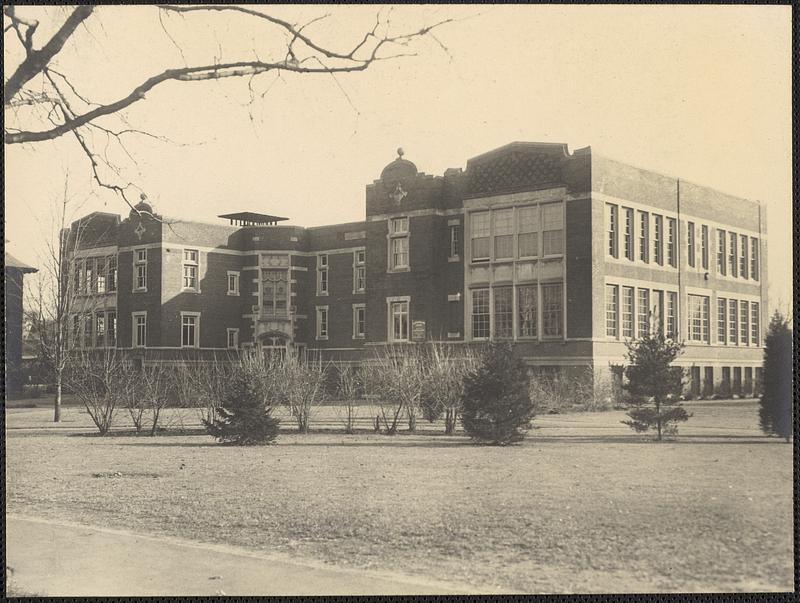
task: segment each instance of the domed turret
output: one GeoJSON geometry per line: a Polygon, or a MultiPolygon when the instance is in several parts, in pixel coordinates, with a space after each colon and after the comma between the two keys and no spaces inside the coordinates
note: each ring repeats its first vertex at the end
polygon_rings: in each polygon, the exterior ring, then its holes
{"type": "Polygon", "coordinates": [[[386,181],[393,181],[408,178],[412,178],[417,175],[418,171],[414,163],[403,158],[404,152],[402,148],[397,148],[398,157],[383,169],[381,175],[381,180],[386,181]]]}
{"type": "Polygon", "coordinates": [[[141,193],[140,198],[140,202],[135,205],[128,216],[132,218],[143,213],[150,215],[153,215],[153,209],[151,205],[147,202],[147,197],[145,193],[141,193]]]}

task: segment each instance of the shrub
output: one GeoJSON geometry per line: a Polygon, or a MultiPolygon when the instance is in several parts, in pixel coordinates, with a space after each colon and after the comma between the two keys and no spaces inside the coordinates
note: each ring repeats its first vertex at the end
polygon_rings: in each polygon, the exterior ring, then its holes
{"type": "Polygon", "coordinates": [[[215,410],[215,415],[211,420],[204,419],[203,422],[209,434],[216,438],[218,442],[231,445],[263,445],[272,443],[278,435],[280,420],[270,415],[272,408],[265,404],[265,400],[259,387],[258,373],[238,367],[230,376],[223,396],[215,410]]]}
{"type": "Polygon", "coordinates": [[[106,435],[111,429],[116,411],[131,396],[135,384],[134,373],[130,363],[123,361],[113,349],[103,352],[82,354],[71,358],[64,375],[65,382],[81,402],[101,435],[106,435]]]}
{"type": "Polygon", "coordinates": [[[421,367],[422,374],[420,404],[423,416],[430,422],[434,422],[444,415],[445,435],[453,435],[460,414],[463,396],[464,377],[477,367],[478,357],[475,351],[470,349],[459,350],[458,354],[453,354],[453,347],[434,343],[425,348],[421,367]]]}
{"type": "Polygon", "coordinates": [[[628,350],[627,357],[630,363],[624,370],[628,382],[622,386],[630,393],[633,407],[628,413],[630,420],[621,422],[638,432],[645,432],[651,429],[656,429],[658,442],[662,440],[662,434],[667,433],[673,435],[677,433],[677,422],[686,421],[690,416],[680,404],[679,400],[683,384],[683,369],[670,365],[682,351],[683,345],[665,337],[660,331],[626,343],[628,350]]]}
{"type": "Polygon", "coordinates": [[[308,433],[312,412],[325,398],[327,378],[327,367],[318,360],[303,361],[294,353],[288,352],[276,368],[281,368],[280,372],[282,397],[296,422],[300,433],[308,433]]]}
{"type": "Polygon", "coordinates": [[[384,434],[395,435],[398,429],[398,423],[404,411],[408,419],[409,431],[413,432],[416,427],[416,422],[422,390],[422,383],[424,379],[423,361],[417,348],[393,346],[378,354],[364,369],[365,389],[369,396],[376,400],[379,406],[378,423],[382,424],[384,434]]]}
{"type": "Polygon", "coordinates": [[[359,368],[340,364],[335,366],[335,375],[337,382],[336,394],[338,399],[344,403],[344,409],[343,416],[345,432],[349,434],[354,433],[354,424],[358,411],[356,400],[363,398],[363,371],[359,368]]]}
{"type": "Polygon", "coordinates": [[[556,413],[575,410],[582,411],[594,411],[605,410],[620,400],[621,396],[615,392],[612,376],[602,376],[596,380],[594,370],[588,366],[581,374],[571,376],[561,373],[554,375],[538,373],[533,373],[530,378],[530,396],[532,400],[536,400],[540,408],[545,412],[556,413]]]}
{"type": "Polygon", "coordinates": [[[759,420],[761,428],[766,434],[781,436],[789,443],[793,430],[792,369],[792,333],[787,320],[781,313],[776,311],[770,322],[764,348],[762,393],[760,401],[759,420]]]}
{"type": "Polygon", "coordinates": [[[499,445],[503,445],[521,441],[525,436],[525,430],[529,429],[534,415],[534,407],[529,394],[529,380],[526,368],[520,359],[514,356],[511,346],[507,344],[490,344],[485,350],[475,371],[465,376],[461,421],[468,435],[477,442],[499,445]]]}

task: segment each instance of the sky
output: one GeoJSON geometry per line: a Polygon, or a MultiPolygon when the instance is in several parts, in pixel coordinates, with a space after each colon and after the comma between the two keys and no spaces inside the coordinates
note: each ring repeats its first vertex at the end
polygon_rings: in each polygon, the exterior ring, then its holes
{"type": "MultiPolygon", "coordinates": [[[[390,33],[407,32],[447,18],[457,19],[398,51],[417,55],[378,62],[364,72],[336,76],[260,75],[251,82],[238,78],[209,82],[170,82],[157,88],[123,114],[130,126],[169,140],[133,135],[124,137],[129,157],[112,143],[108,155],[121,169],[121,183],[131,182],[146,193],[158,212],[168,216],[216,222],[218,214],[250,210],[290,217],[290,224],[312,226],[364,219],[366,189],[401,146],[420,171],[440,176],[447,168],[465,167],[467,159],[512,141],[566,142],[571,150],[587,146],[608,157],[764,203],[768,209],[770,306],[788,309],[792,293],[792,253],[778,251],[791,249],[791,8],[787,6],[522,6],[281,6],[258,8],[299,24],[330,13],[304,31],[337,49],[350,48],[374,23],[377,11],[390,20],[390,33]]],[[[100,6],[57,57],[58,67],[88,99],[107,102],[126,95],[134,85],[166,68],[225,60],[284,58],[285,39],[260,20],[225,14],[167,15],[150,6],[100,6]]],[[[93,186],[89,164],[71,136],[60,140],[5,148],[5,224],[8,251],[32,265],[42,262],[46,239],[52,236],[54,211],[67,189],[73,218],[96,210],[127,214],[127,207],[114,194],[93,186]]],[[[66,9],[26,7],[27,14],[40,19],[42,37],[63,21],[66,9]]],[[[19,58],[7,33],[4,58],[6,70],[19,58]]],[[[95,148],[105,148],[104,136],[94,137],[95,148]]]]}

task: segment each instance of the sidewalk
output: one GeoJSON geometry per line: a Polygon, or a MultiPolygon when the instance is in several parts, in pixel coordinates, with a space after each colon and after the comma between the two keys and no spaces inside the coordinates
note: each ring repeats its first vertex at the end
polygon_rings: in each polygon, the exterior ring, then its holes
{"type": "Polygon", "coordinates": [[[89,527],[17,515],[6,515],[6,564],[12,569],[11,579],[19,590],[45,596],[133,596],[228,595],[349,595],[386,594],[448,594],[469,592],[458,586],[431,583],[411,577],[324,566],[313,562],[292,561],[237,548],[179,541],[102,528],[89,527]]]}

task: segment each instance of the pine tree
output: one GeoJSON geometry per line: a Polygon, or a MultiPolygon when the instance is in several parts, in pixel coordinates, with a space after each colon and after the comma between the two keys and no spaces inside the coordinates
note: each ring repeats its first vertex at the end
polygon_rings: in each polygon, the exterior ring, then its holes
{"type": "Polygon", "coordinates": [[[661,331],[656,332],[626,343],[628,350],[627,356],[629,363],[623,371],[628,381],[623,386],[629,393],[633,407],[627,413],[631,420],[621,422],[638,432],[644,432],[655,428],[657,432],[657,440],[661,442],[663,433],[673,434],[677,433],[677,422],[686,421],[690,416],[679,402],[679,396],[683,385],[681,368],[671,366],[673,362],[682,351],[683,345],[670,339],[666,339],[661,331]]]}
{"type": "Polygon", "coordinates": [[[761,395],[759,416],[761,429],[767,434],[779,435],[789,442],[793,431],[792,361],[792,331],[789,327],[787,319],[777,310],[770,321],[764,347],[762,395],[761,395]]]}
{"type": "Polygon", "coordinates": [[[529,429],[534,415],[534,407],[529,394],[529,379],[526,368],[520,359],[514,356],[511,346],[507,344],[491,344],[485,351],[477,369],[464,378],[463,408],[461,414],[462,425],[470,437],[478,442],[496,445],[504,445],[521,441],[525,436],[525,430],[529,429]]]}
{"type": "Polygon", "coordinates": [[[258,381],[246,371],[238,370],[231,378],[225,390],[224,397],[211,420],[203,420],[206,430],[221,443],[235,445],[263,445],[272,443],[278,434],[280,420],[271,416],[271,408],[266,406],[264,398],[258,387],[258,381]]]}

